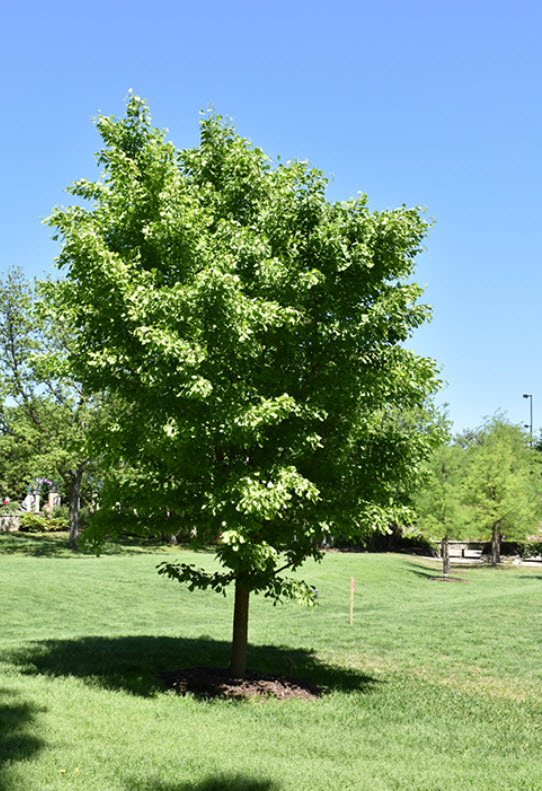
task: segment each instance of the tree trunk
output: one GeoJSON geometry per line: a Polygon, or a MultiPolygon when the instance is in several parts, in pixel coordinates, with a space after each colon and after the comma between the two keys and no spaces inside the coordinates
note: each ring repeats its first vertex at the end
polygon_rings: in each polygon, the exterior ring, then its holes
{"type": "Polygon", "coordinates": [[[78,551],[79,524],[80,496],[81,483],[83,474],[83,469],[80,465],[69,477],[69,522],[70,526],[69,537],[69,546],[71,550],[78,551]]]}
{"type": "Polygon", "coordinates": [[[441,546],[441,550],[443,565],[443,575],[446,579],[448,577],[450,565],[449,544],[449,540],[447,535],[442,539],[441,546]]]}
{"type": "Polygon", "coordinates": [[[238,577],[235,583],[235,596],[232,645],[231,655],[230,670],[233,677],[241,677],[245,674],[247,659],[248,627],[249,597],[250,591],[242,585],[242,580],[238,577]]]}
{"type": "Polygon", "coordinates": [[[492,529],[491,553],[492,561],[492,565],[495,566],[500,562],[500,548],[502,535],[499,531],[501,520],[500,520],[493,524],[492,529]]]}

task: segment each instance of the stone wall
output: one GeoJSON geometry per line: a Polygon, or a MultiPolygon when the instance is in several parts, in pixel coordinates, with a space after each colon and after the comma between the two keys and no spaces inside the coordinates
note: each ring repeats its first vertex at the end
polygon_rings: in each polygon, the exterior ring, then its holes
{"type": "Polygon", "coordinates": [[[19,530],[19,517],[17,516],[5,515],[7,516],[0,516],[0,532],[14,532],[19,530]]]}

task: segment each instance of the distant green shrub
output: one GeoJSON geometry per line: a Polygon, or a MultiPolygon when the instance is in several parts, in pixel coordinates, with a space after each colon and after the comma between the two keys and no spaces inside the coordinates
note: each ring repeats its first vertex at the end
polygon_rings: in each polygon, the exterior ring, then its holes
{"type": "Polygon", "coordinates": [[[93,515],[93,511],[91,511],[89,506],[83,506],[79,512],[79,524],[81,529],[84,529],[89,523],[93,515]]]}
{"type": "Polygon", "coordinates": [[[522,557],[525,559],[532,557],[538,556],[542,555],[542,542],[524,542],[522,553],[522,557]]]}
{"type": "Polygon", "coordinates": [[[20,503],[16,501],[12,501],[8,504],[0,505],[0,516],[16,515],[20,508],[20,503]]]}
{"type": "Polygon", "coordinates": [[[61,517],[54,517],[47,520],[48,527],[48,531],[69,531],[69,520],[61,517]]]}
{"type": "Polygon", "coordinates": [[[509,541],[503,540],[501,544],[501,554],[507,556],[519,555],[523,560],[542,555],[542,542],[538,541],[509,541]]]}
{"type": "Polygon", "coordinates": [[[20,515],[20,530],[24,532],[32,532],[36,533],[49,531],[49,521],[44,516],[31,512],[22,512],[20,515]]]}
{"type": "Polygon", "coordinates": [[[69,522],[69,505],[63,504],[56,508],[52,511],[51,516],[54,519],[63,519],[69,522]]]}
{"type": "Polygon", "coordinates": [[[39,514],[28,512],[23,512],[19,514],[20,530],[24,532],[30,532],[34,533],[47,532],[65,531],[69,529],[69,521],[63,518],[47,518],[39,514]]]}
{"type": "Polygon", "coordinates": [[[357,540],[346,541],[336,540],[332,545],[338,549],[348,549],[360,551],[380,553],[385,552],[403,552],[415,554],[436,555],[435,546],[427,537],[419,534],[404,533],[401,529],[393,526],[389,533],[383,533],[375,532],[361,537],[357,540]]]}

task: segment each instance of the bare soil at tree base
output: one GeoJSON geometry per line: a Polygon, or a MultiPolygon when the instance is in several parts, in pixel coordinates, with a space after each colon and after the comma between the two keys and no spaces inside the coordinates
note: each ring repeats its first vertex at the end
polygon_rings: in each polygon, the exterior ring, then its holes
{"type": "Polygon", "coordinates": [[[177,670],[159,672],[159,678],[167,690],[173,690],[179,694],[184,695],[188,693],[207,698],[258,698],[297,699],[312,701],[322,696],[322,690],[310,682],[256,671],[247,671],[243,677],[238,678],[232,677],[228,669],[214,667],[196,667],[177,670]]]}

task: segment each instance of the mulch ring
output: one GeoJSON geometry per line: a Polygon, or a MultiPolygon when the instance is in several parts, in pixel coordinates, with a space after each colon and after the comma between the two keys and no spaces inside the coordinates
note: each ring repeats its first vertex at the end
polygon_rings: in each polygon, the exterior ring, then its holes
{"type": "Polygon", "coordinates": [[[242,678],[233,678],[228,669],[208,667],[195,667],[185,669],[159,672],[158,677],[167,690],[173,690],[182,696],[188,693],[207,698],[234,698],[238,699],[255,698],[265,699],[273,697],[282,700],[295,698],[307,701],[318,699],[324,693],[315,685],[306,681],[248,670],[242,678]]]}
{"type": "Polygon", "coordinates": [[[432,581],[450,582],[471,583],[471,581],[463,578],[447,576],[448,577],[440,576],[431,576],[427,578],[432,581]]]}

